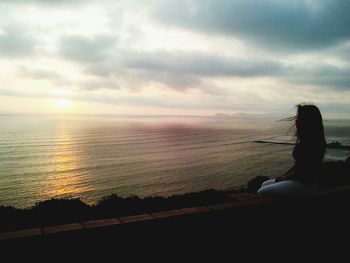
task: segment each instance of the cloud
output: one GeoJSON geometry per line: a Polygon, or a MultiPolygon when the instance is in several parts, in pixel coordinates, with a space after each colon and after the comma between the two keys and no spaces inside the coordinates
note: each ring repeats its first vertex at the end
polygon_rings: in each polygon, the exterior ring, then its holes
{"type": "Polygon", "coordinates": [[[116,38],[111,36],[105,35],[96,35],[92,37],[88,37],[79,35],[69,35],[64,37],[60,40],[59,47],[59,54],[68,59],[75,61],[84,63],[89,62],[97,62],[102,60],[106,58],[108,54],[113,50],[113,46],[116,42],[116,38]]]}
{"type": "Polygon", "coordinates": [[[332,47],[327,50],[328,55],[332,57],[334,57],[343,62],[350,64],[350,40],[347,41],[342,43],[336,46],[332,47]]]}
{"type": "Polygon", "coordinates": [[[88,76],[84,76],[83,78],[73,80],[54,70],[45,69],[39,68],[28,68],[24,66],[20,66],[18,69],[18,76],[24,78],[32,80],[42,81],[40,80],[49,81],[59,87],[75,87],[81,90],[87,90],[110,89],[119,89],[120,87],[118,83],[118,80],[113,77],[107,78],[96,77],[88,78],[88,76]]]}
{"type": "Polygon", "coordinates": [[[24,27],[13,24],[12,25],[8,25],[0,29],[0,54],[7,57],[19,57],[33,55],[35,52],[35,48],[36,40],[24,27]]]}
{"type": "MultiPolygon", "coordinates": [[[[29,80],[32,81],[45,81],[49,82],[54,85],[52,86],[59,87],[73,87],[77,85],[77,81],[74,81],[61,72],[59,70],[40,67],[36,67],[36,66],[29,67],[21,65],[17,67],[17,72],[16,72],[18,80],[23,79],[29,80]]],[[[38,86],[41,86],[42,84],[37,83],[38,86]]]]}
{"type": "Polygon", "coordinates": [[[54,71],[45,69],[33,68],[28,68],[24,66],[20,66],[19,69],[19,75],[24,77],[27,78],[39,80],[57,80],[62,78],[62,75],[54,71]]]}
{"type": "Polygon", "coordinates": [[[158,51],[157,52],[147,53],[148,52],[140,53],[133,53],[128,56],[124,64],[126,67],[134,69],[141,69],[149,71],[168,72],[175,74],[186,74],[200,76],[228,76],[249,77],[275,75],[281,67],[280,63],[266,58],[265,59],[257,58],[252,59],[232,57],[228,56],[207,53],[190,51],[189,52],[179,51],[174,52],[158,51]]]}
{"type": "Polygon", "coordinates": [[[202,80],[205,78],[228,77],[238,77],[242,78],[274,76],[281,74],[283,66],[281,63],[269,59],[259,58],[251,59],[217,55],[218,54],[190,51],[163,51],[165,50],[151,52],[143,51],[134,51],[130,50],[120,50],[117,57],[110,56],[104,61],[98,63],[88,64],[85,70],[87,74],[91,74],[103,78],[118,77],[127,81],[129,88],[134,89],[135,86],[141,87],[151,83],[158,83],[175,90],[179,91],[193,88],[202,90],[204,92],[210,91],[207,84],[208,80],[202,80]]]}
{"type": "Polygon", "coordinates": [[[326,64],[322,64],[309,67],[307,65],[303,67],[304,66],[289,68],[285,73],[288,81],[293,82],[299,84],[310,84],[316,86],[320,89],[321,88],[327,88],[335,90],[350,90],[350,66],[342,67],[326,64]]]}
{"type": "Polygon", "coordinates": [[[350,68],[346,66],[341,67],[319,61],[305,63],[303,64],[287,63],[283,60],[280,61],[269,59],[265,57],[253,57],[241,58],[210,53],[190,51],[163,51],[145,52],[138,51],[124,50],[119,52],[118,58],[112,56],[103,61],[87,65],[85,73],[97,76],[101,79],[115,77],[122,79],[126,86],[134,90],[141,90],[142,86],[152,83],[158,83],[175,90],[182,91],[193,88],[198,89],[206,93],[210,92],[213,93],[214,84],[208,83],[210,79],[230,78],[234,79],[237,78],[251,80],[254,78],[275,78],[289,83],[319,86],[319,88],[330,88],[336,90],[346,90],[350,89],[350,68]],[[212,90],[208,87],[212,84],[212,90]]]}
{"type": "Polygon", "coordinates": [[[269,49],[274,48],[285,50],[308,50],[322,48],[335,44],[350,38],[350,31],[348,30],[350,22],[350,2],[345,0],[324,0],[320,1],[306,0],[285,1],[267,0],[263,1],[231,0],[201,0],[196,1],[182,0],[176,1],[176,5],[170,0],[162,1],[154,11],[155,17],[163,23],[187,29],[198,30],[209,36],[219,34],[245,40],[248,43],[264,47],[269,49]]]}
{"type": "Polygon", "coordinates": [[[151,84],[160,84],[167,88],[173,89],[179,91],[183,91],[190,88],[200,88],[201,81],[198,77],[187,74],[179,74],[169,71],[150,70],[141,68],[129,68],[122,65],[120,59],[115,60],[111,59],[110,60],[99,63],[88,64],[85,69],[85,74],[95,76],[98,80],[94,85],[95,88],[104,87],[107,85],[97,85],[98,82],[107,83],[112,79],[118,79],[121,84],[115,85],[110,85],[110,87],[121,87],[134,91],[142,91],[143,88],[151,84]]]}
{"type": "Polygon", "coordinates": [[[91,91],[95,90],[106,89],[119,89],[120,87],[117,80],[114,78],[96,78],[98,79],[80,81],[80,82],[76,84],[82,89],[91,91]]]}
{"type": "Polygon", "coordinates": [[[186,74],[175,74],[171,72],[157,71],[144,71],[133,71],[133,76],[139,79],[138,82],[142,81],[143,85],[151,83],[155,83],[162,84],[164,88],[169,88],[178,91],[183,91],[196,88],[197,89],[204,90],[203,83],[201,79],[197,77],[186,74]]]}
{"type": "Polygon", "coordinates": [[[73,100],[97,101],[108,104],[119,104],[150,107],[188,109],[239,110],[250,111],[279,110],[304,100],[337,105],[346,104],[350,93],[350,32],[348,28],[350,14],[349,1],[311,0],[282,1],[278,0],[253,1],[247,0],[199,0],[185,1],[153,0],[145,4],[138,1],[102,1],[36,0],[0,0],[0,10],[3,15],[0,27],[0,57],[8,57],[0,62],[0,66],[4,68],[0,73],[2,93],[13,96],[43,97],[58,96],[54,92],[62,88],[73,100]]]}
{"type": "MultiPolygon", "coordinates": [[[[35,4],[48,5],[46,6],[53,5],[62,5],[67,4],[71,5],[76,3],[78,2],[82,2],[82,0],[0,0],[0,4],[14,4],[12,5],[21,4],[35,4]]],[[[93,0],[84,0],[84,2],[91,1],[93,0]]]]}

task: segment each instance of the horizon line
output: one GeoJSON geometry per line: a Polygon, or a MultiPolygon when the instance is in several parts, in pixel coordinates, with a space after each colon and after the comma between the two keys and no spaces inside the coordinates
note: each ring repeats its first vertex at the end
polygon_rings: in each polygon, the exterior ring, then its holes
{"type": "MultiPolygon", "coordinates": [[[[273,119],[282,117],[282,115],[264,114],[253,114],[249,117],[241,116],[233,114],[229,114],[226,116],[217,116],[216,114],[208,115],[172,115],[174,114],[168,115],[149,115],[133,114],[129,115],[115,114],[58,114],[50,113],[46,114],[42,113],[0,113],[0,117],[8,116],[39,117],[75,117],[73,116],[82,117],[111,117],[134,118],[153,118],[151,117],[160,118],[203,118],[226,119],[239,119],[252,120],[273,119]]],[[[339,117],[335,118],[331,118],[327,117],[329,118],[324,118],[324,120],[350,120],[350,118],[343,118],[339,117]]]]}

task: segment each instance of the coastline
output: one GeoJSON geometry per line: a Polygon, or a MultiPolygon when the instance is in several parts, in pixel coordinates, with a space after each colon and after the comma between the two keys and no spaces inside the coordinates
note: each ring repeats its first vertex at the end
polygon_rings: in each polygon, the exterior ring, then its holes
{"type": "MultiPolygon", "coordinates": [[[[91,205],[84,203],[80,198],[62,199],[52,199],[37,203],[31,207],[23,209],[9,206],[0,206],[0,216],[2,219],[2,224],[0,224],[0,232],[12,231],[18,229],[38,227],[45,227],[99,219],[125,217],[139,214],[154,213],[165,211],[169,211],[189,207],[197,207],[228,203],[232,201],[232,194],[250,194],[255,196],[262,183],[270,177],[258,176],[248,182],[247,186],[239,190],[222,191],[211,189],[166,197],[149,197],[141,198],[135,195],[127,197],[122,197],[112,194],[103,198],[95,204],[91,205]]],[[[324,162],[323,173],[319,175],[319,191],[350,185],[349,170],[350,172],[350,157],[346,161],[330,162],[324,162]]]]}
{"type": "MultiPolygon", "coordinates": [[[[226,251],[237,256],[241,249],[250,252],[257,249],[271,249],[271,242],[278,241],[276,244],[272,244],[275,250],[281,248],[289,251],[298,239],[298,245],[307,248],[324,246],[327,251],[335,244],[340,244],[348,234],[349,215],[346,209],[350,195],[350,184],[319,195],[278,198],[266,198],[246,193],[236,193],[230,195],[232,201],[219,204],[184,208],[161,212],[150,213],[114,218],[106,218],[101,220],[77,221],[72,223],[45,227],[38,227],[0,233],[0,241],[2,247],[17,251],[24,249],[36,255],[38,251],[51,252],[56,255],[58,251],[63,254],[76,255],[81,258],[94,253],[99,256],[108,254],[121,256],[124,252],[130,258],[128,251],[146,251],[154,256],[171,255],[181,255],[185,252],[198,256],[202,256],[208,252],[216,256],[226,251]],[[269,242],[262,242],[267,236],[269,242]]],[[[17,255],[11,254],[12,258],[17,255]]]]}
{"type": "Polygon", "coordinates": [[[206,205],[212,205],[229,201],[231,199],[230,194],[237,193],[246,192],[246,189],[227,191],[222,191],[211,189],[202,191],[170,196],[171,197],[149,197],[143,198],[133,195],[126,197],[120,197],[116,194],[112,194],[103,198],[95,204],[90,205],[77,198],[51,199],[36,203],[34,206],[26,208],[17,208],[10,206],[0,206],[0,215],[2,219],[2,224],[0,224],[0,232],[16,230],[17,229],[34,227],[49,226],[60,224],[68,224],[76,221],[93,220],[112,217],[130,216],[136,214],[151,213],[172,210],[187,207],[192,207],[206,205]]]}
{"type": "MultiPolygon", "coordinates": [[[[112,194],[103,198],[95,204],[91,205],[84,203],[80,198],[62,199],[52,199],[36,203],[34,206],[25,209],[8,206],[0,206],[0,215],[1,219],[0,230],[0,234],[13,231],[18,231],[21,229],[41,229],[49,227],[72,225],[77,226],[78,222],[86,222],[102,220],[112,220],[123,220],[126,218],[137,218],[146,219],[152,217],[151,214],[164,213],[166,214],[173,211],[181,211],[180,213],[190,214],[200,212],[207,212],[217,209],[214,207],[221,207],[218,210],[251,205],[249,199],[253,200],[264,203],[267,198],[255,195],[263,182],[270,178],[265,176],[257,176],[248,182],[247,186],[239,190],[222,191],[213,189],[165,197],[158,196],[141,198],[135,195],[127,197],[121,197],[115,194],[112,194]]],[[[316,200],[321,207],[323,202],[332,202],[335,193],[339,193],[343,201],[347,201],[350,194],[350,157],[346,161],[330,162],[325,162],[319,178],[317,193],[322,194],[296,196],[292,198],[287,198],[293,202],[296,200],[303,202],[309,200],[316,200]]],[[[273,199],[283,203],[287,199],[274,197],[273,199]]]]}

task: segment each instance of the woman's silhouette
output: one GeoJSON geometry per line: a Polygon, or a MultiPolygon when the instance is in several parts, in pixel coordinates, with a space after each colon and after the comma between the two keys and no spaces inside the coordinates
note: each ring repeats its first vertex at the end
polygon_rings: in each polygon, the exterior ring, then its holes
{"type": "Polygon", "coordinates": [[[323,123],[321,114],[318,108],[313,105],[304,104],[302,105],[297,105],[297,115],[294,117],[286,120],[295,120],[295,130],[296,144],[293,151],[293,155],[295,162],[292,168],[288,170],[285,174],[274,179],[264,182],[258,192],[258,194],[265,195],[293,194],[306,193],[309,187],[317,183],[317,178],[321,171],[321,165],[326,149],[326,140],[325,140],[323,123]]]}

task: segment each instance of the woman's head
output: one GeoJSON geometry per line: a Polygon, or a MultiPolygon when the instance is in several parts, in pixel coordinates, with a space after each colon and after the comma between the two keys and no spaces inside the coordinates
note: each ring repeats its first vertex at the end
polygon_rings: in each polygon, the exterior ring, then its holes
{"type": "Polygon", "coordinates": [[[324,128],[323,123],[322,116],[319,109],[315,105],[309,104],[301,104],[297,106],[297,113],[295,119],[295,124],[296,130],[295,134],[298,143],[318,143],[323,144],[325,143],[324,128]]]}

